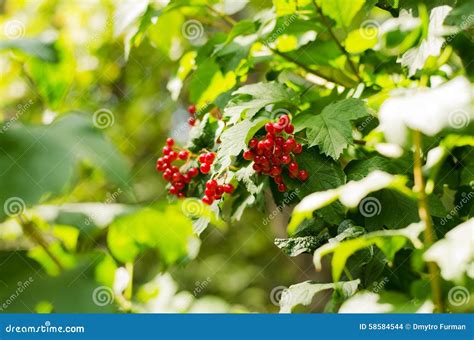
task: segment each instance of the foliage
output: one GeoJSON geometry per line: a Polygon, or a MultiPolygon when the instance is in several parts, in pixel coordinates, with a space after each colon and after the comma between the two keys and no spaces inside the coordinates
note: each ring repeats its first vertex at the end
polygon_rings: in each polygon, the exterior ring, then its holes
{"type": "Polygon", "coordinates": [[[0,291],[1,308],[12,311],[28,309],[43,312],[122,311],[128,312],[275,311],[267,300],[271,287],[291,284],[278,303],[284,313],[324,302],[319,292],[330,292],[325,312],[468,312],[474,307],[468,303],[474,286],[473,220],[474,172],[472,157],[474,117],[472,46],[472,5],[467,1],[398,1],[294,0],[254,1],[201,0],[99,2],[90,8],[80,3],[44,0],[28,25],[16,19],[16,14],[32,11],[31,5],[7,1],[0,13],[5,35],[0,40],[2,106],[0,134],[0,202],[2,274],[7,289],[0,291]],[[164,149],[159,170],[172,169],[170,152],[186,152],[173,158],[177,166],[164,182],[153,170],[167,133],[169,150],[164,149]],[[303,260],[312,253],[315,270],[297,283],[297,269],[285,256],[303,260]],[[30,291],[11,300],[12,288],[32,276],[32,269],[42,277],[32,283],[41,294],[30,291]],[[451,298],[459,286],[469,293],[462,305],[451,298]],[[271,159],[272,169],[259,168],[256,156],[271,159]],[[71,299],[71,284],[80,293],[78,306],[71,299]],[[317,272],[333,271],[331,283],[317,272]],[[97,14],[97,23],[77,24],[92,19],[91,11],[97,14]],[[278,264],[287,266],[285,271],[271,265],[279,254],[278,264]],[[271,280],[257,278],[261,272],[271,273],[271,280]],[[78,22],[69,20],[62,6],[77,18],[78,22]],[[266,140],[272,146],[256,154],[266,140]],[[200,155],[210,155],[211,161],[200,160],[200,155]],[[202,296],[207,290],[220,297],[202,296]],[[183,177],[198,168],[194,176],[183,177]],[[289,237],[282,238],[282,226],[289,237]]]}

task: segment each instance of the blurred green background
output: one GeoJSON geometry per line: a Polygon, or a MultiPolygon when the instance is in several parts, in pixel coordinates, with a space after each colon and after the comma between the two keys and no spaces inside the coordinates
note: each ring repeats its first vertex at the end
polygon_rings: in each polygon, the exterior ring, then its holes
{"type": "MultiPolygon", "coordinates": [[[[166,14],[148,28],[146,37],[136,35],[131,43],[129,33],[140,24],[135,19],[144,1],[138,1],[127,8],[126,1],[64,0],[0,0],[0,115],[5,131],[0,138],[3,200],[18,196],[27,207],[37,206],[26,214],[33,223],[33,231],[20,227],[16,218],[9,218],[0,228],[0,311],[5,312],[102,312],[121,311],[176,312],[276,312],[278,299],[283,287],[313,277],[314,271],[310,255],[291,260],[273,244],[274,236],[284,236],[287,214],[263,226],[264,214],[250,210],[240,222],[219,228],[209,227],[202,233],[199,255],[174,254],[163,244],[133,241],[139,256],[129,258],[127,237],[154,237],[126,225],[134,223],[163,231],[167,228],[188,228],[185,222],[179,227],[178,209],[166,197],[165,183],[155,171],[155,162],[167,137],[172,136],[181,144],[188,136],[186,102],[171,100],[169,83],[178,69],[178,60],[189,47],[190,42],[182,36],[183,14],[176,12],[166,14]],[[137,220],[119,220],[114,227],[118,234],[116,248],[110,255],[104,231],[117,214],[138,207],[154,206],[160,213],[155,217],[130,215],[137,220]],[[35,242],[35,230],[40,231],[58,264],[35,242]],[[127,265],[133,264],[133,284],[127,281],[127,265]],[[43,129],[53,121],[60,121],[64,125],[43,129]],[[133,294],[134,306],[129,305],[127,294],[133,294]],[[50,188],[54,195],[45,195],[45,188],[50,188]],[[21,122],[30,128],[16,127],[21,122]],[[102,113],[104,121],[95,119],[102,113]]],[[[258,10],[272,7],[271,1],[252,1],[238,15],[249,17],[258,10]]],[[[188,98],[185,86],[179,98],[188,98]]],[[[170,240],[170,247],[177,241],[181,246],[184,240],[170,240]]]]}

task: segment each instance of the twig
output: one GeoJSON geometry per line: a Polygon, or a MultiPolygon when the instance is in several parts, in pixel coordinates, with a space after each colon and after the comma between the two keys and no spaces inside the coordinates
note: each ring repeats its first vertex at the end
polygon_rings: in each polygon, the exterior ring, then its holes
{"type": "MultiPolygon", "coordinates": [[[[414,153],[414,174],[415,190],[418,194],[418,208],[420,219],[425,223],[424,236],[424,243],[426,248],[430,247],[433,243],[435,238],[432,222],[426,196],[424,178],[423,178],[421,153],[422,147],[422,135],[420,131],[416,130],[413,133],[413,143],[415,148],[414,153]]],[[[435,306],[435,312],[441,313],[443,310],[443,306],[441,294],[441,286],[438,268],[434,262],[428,262],[427,264],[429,273],[431,289],[432,294],[435,306]]]]}
{"type": "Polygon", "coordinates": [[[322,20],[333,40],[334,40],[338,47],[341,51],[346,57],[351,68],[358,81],[362,83],[363,81],[358,72],[357,68],[353,62],[350,57],[350,55],[342,45],[334,33],[331,27],[331,25],[327,18],[324,14],[321,8],[316,2],[317,1],[313,0],[313,3],[318,12],[321,17],[322,20]]]}
{"type": "Polygon", "coordinates": [[[51,259],[58,267],[60,271],[64,270],[64,267],[60,261],[56,256],[49,248],[48,242],[46,241],[34,222],[25,218],[24,216],[20,214],[17,217],[20,224],[25,235],[26,235],[42,248],[51,259]]]}

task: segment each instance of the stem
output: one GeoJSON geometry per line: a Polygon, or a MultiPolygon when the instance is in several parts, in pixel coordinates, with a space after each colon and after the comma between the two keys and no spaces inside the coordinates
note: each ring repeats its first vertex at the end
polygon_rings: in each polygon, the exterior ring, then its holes
{"type": "Polygon", "coordinates": [[[303,64],[290,56],[284,54],[279,51],[274,49],[267,46],[273,54],[277,55],[290,62],[296,65],[308,73],[312,74],[327,81],[340,85],[344,87],[350,87],[353,85],[346,84],[335,78],[330,77],[310,68],[306,65],[303,64]]]}
{"type": "MultiPolygon", "coordinates": [[[[415,148],[414,153],[414,177],[415,185],[414,189],[418,194],[418,208],[420,219],[425,223],[424,238],[425,248],[430,247],[433,243],[435,238],[432,221],[426,196],[424,179],[422,169],[422,159],[421,155],[422,149],[422,135],[420,131],[416,130],[413,133],[413,143],[415,148]]],[[[435,306],[435,312],[441,313],[443,310],[443,306],[441,294],[441,285],[438,268],[434,262],[427,262],[430,280],[431,290],[435,306]]]]}
{"type": "Polygon", "coordinates": [[[130,279],[128,284],[124,292],[124,298],[130,301],[132,297],[133,283],[133,278],[134,266],[133,262],[128,262],[124,265],[127,270],[130,276],[130,279]]]}
{"type": "MultiPolygon", "coordinates": [[[[326,80],[333,83],[338,84],[345,87],[351,87],[351,85],[346,84],[342,83],[337,79],[329,77],[320,73],[320,72],[316,71],[301,63],[297,60],[276,50],[271,48],[267,46],[273,54],[275,54],[292,63],[293,63],[308,73],[313,74],[313,75],[326,80]]],[[[206,4],[206,8],[218,16],[228,24],[228,25],[233,26],[237,23],[234,19],[224,13],[218,11],[208,4],[206,4]]],[[[359,81],[362,82],[357,73],[356,75],[359,81]]],[[[352,63],[352,61],[348,58],[349,62],[352,63]]]]}
{"type": "Polygon", "coordinates": [[[358,80],[359,82],[363,83],[363,81],[358,72],[357,68],[351,59],[349,54],[342,45],[334,33],[331,27],[331,24],[327,18],[324,14],[321,8],[316,2],[317,1],[313,0],[313,4],[317,10],[324,24],[328,30],[328,32],[337,45],[341,52],[345,55],[352,70],[352,71],[358,80]]]}
{"type": "Polygon", "coordinates": [[[25,235],[27,235],[32,241],[40,246],[57,266],[61,272],[65,268],[60,261],[56,256],[49,248],[48,242],[46,241],[34,222],[25,218],[23,215],[18,215],[18,220],[20,224],[25,235]]]}

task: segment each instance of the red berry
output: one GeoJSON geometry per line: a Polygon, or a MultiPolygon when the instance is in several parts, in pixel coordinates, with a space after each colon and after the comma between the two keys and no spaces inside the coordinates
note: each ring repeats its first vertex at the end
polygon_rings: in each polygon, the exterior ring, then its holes
{"type": "Polygon", "coordinates": [[[274,178],[274,182],[278,184],[284,183],[283,182],[283,178],[280,176],[275,176],[274,178]]]}
{"type": "Polygon", "coordinates": [[[218,185],[216,189],[216,196],[221,196],[224,192],[223,185],[218,185]]]}
{"type": "Polygon", "coordinates": [[[278,185],[278,189],[281,193],[282,192],[286,191],[286,185],[283,183],[279,183],[278,185]]]}
{"type": "Polygon", "coordinates": [[[169,154],[172,150],[172,148],[168,146],[164,146],[162,150],[163,155],[169,155],[169,154]]]}
{"type": "Polygon", "coordinates": [[[293,153],[298,154],[300,154],[302,151],[302,145],[299,143],[297,143],[293,149],[293,153]]]}
{"type": "Polygon", "coordinates": [[[177,159],[178,155],[175,151],[170,151],[169,155],[168,155],[171,161],[173,161],[177,159]]]}
{"type": "Polygon", "coordinates": [[[188,174],[192,177],[196,177],[197,176],[199,172],[197,168],[191,168],[188,170],[188,174]]]}
{"type": "Polygon", "coordinates": [[[184,198],[185,196],[183,192],[178,192],[177,196],[179,197],[177,198],[184,198]]]}
{"type": "Polygon", "coordinates": [[[275,144],[281,146],[284,144],[285,140],[283,137],[279,136],[280,137],[276,137],[275,140],[275,144]]]}
{"type": "Polygon", "coordinates": [[[290,166],[288,167],[290,172],[296,172],[298,169],[298,164],[296,162],[292,162],[288,165],[290,166]]]}
{"type": "Polygon", "coordinates": [[[174,144],[174,140],[171,138],[167,138],[166,143],[169,147],[172,147],[174,144]]]}
{"type": "Polygon", "coordinates": [[[252,167],[253,167],[253,169],[257,172],[261,172],[262,168],[259,164],[255,163],[254,163],[252,167]]]}
{"type": "Polygon", "coordinates": [[[179,190],[174,186],[171,186],[169,190],[169,193],[172,194],[177,194],[179,190]]]}
{"type": "Polygon", "coordinates": [[[177,182],[175,183],[174,184],[174,185],[179,191],[183,189],[185,185],[183,182],[177,182]]]}
{"type": "Polygon", "coordinates": [[[202,163],[206,163],[206,154],[201,154],[198,159],[199,162],[202,163]]]}
{"type": "Polygon", "coordinates": [[[273,124],[271,123],[266,123],[265,125],[265,129],[268,133],[273,134],[274,134],[275,130],[273,124]]]}
{"type": "Polygon", "coordinates": [[[196,106],[194,105],[189,105],[187,111],[188,109],[189,114],[194,115],[196,112],[196,106]]]}
{"type": "Polygon", "coordinates": [[[163,176],[162,174],[164,180],[169,181],[171,180],[173,173],[170,169],[167,169],[163,174],[163,176]]]}
{"type": "Polygon", "coordinates": [[[280,116],[279,121],[278,120],[279,125],[283,126],[284,127],[288,125],[290,121],[290,119],[288,115],[284,114],[285,115],[280,116]]]}
{"type": "Polygon", "coordinates": [[[217,200],[221,199],[222,195],[216,195],[215,194],[214,199],[217,200]]]}
{"type": "Polygon", "coordinates": [[[202,163],[200,167],[200,169],[201,173],[206,174],[210,172],[211,166],[209,163],[202,163]]]}
{"type": "Polygon", "coordinates": [[[288,155],[283,155],[281,158],[282,165],[283,164],[289,164],[291,161],[291,157],[288,155]]]}
{"type": "Polygon", "coordinates": [[[265,139],[263,142],[264,147],[266,150],[270,150],[272,149],[274,144],[273,140],[269,139],[265,139]]]}
{"type": "Polygon", "coordinates": [[[191,179],[191,175],[190,177],[189,173],[187,173],[183,175],[182,178],[185,183],[190,183],[191,179]]]}
{"type": "Polygon", "coordinates": [[[257,148],[258,150],[263,152],[266,148],[265,142],[263,141],[259,141],[257,145],[257,148]]]}
{"type": "Polygon", "coordinates": [[[207,153],[205,156],[205,162],[211,164],[212,164],[215,158],[215,154],[211,152],[212,153],[207,153]]]}
{"type": "Polygon", "coordinates": [[[274,166],[272,167],[270,172],[271,176],[277,176],[281,174],[282,170],[280,167],[274,166]]]}
{"type": "Polygon", "coordinates": [[[258,142],[259,141],[255,138],[252,138],[249,142],[249,147],[251,148],[255,148],[257,146],[258,142]]]}
{"type": "Polygon", "coordinates": [[[173,173],[178,172],[179,172],[179,168],[175,166],[171,166],[170,168],[173,173]]]}
{"type": "Polygon", "coordinates": [[[205,196],[202,198],[202,202],[208,205],[211,205],[213,203],[213,199],[207,196],[205,196]]]}
{"type": "Polygon", "coordinates": [[[178,172],[177,172],[173,174],[172,177],[173,182],[177,182],[181,180],[182,179],[182,175],[178,172]]]}
{"type": "Polygon", "coordinates": [[[246,160],[252,160],[254,157],[254,155],[252,151],[250,150],[248,150],[243,153],[243,158],[246,160]]]}
{"type": "Polygon", "coordinates": [[[305,170],[300,170],[298,174],[298,178],[302,181],[306,181],[308,177],[308,172],[305,170]]]}
{"type": "Polygon", "coordinates": [[[189,152],[184,150],[182,151],[180,151],[178,155],[178,158],[182,160],[186,160],[188,158],[189,154],[189,152]]]}
{"type": "Polygon", "coordinates": [[[196,122],[196,119],[192,117],[188,119],[188,123],[190,126],[194,126],[196,122]]]}
{"type": "Polygon", "coordinates": [[[204,192],[206,196],[211,197],[213,197],[215,195],[215,191],[209,188],[206,188],[204,192]]]}
{"type": "Polygon", "coordinates": [[[219,186],[218,185],[217,181],[213,179],[214,180],[209,180],[206,184],[206,188],[212,189],[213,190],[217,190],[215,189],[219,186]]]}
{"type": "Polygon", "coordinates": [[[284,127],[284,126],[277,123],[274,123],[273,126],[276,134],[277,133],[281,133],[283,131],[284,127]]]}
{"type": "Polygon", "coordinates": [[[224,192],[230,194],[234,191],[234,188],[232,184],[225,184],[223,187],[224,192]]]}
{"type": "Polygon", "coordinates": [[[285,132],[289,134],[292,134],[294,130],[294,126],[291,124],[287,125],[285,128],[285,132]]]}

